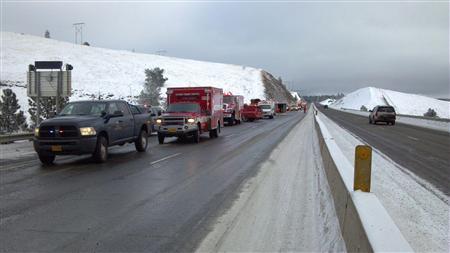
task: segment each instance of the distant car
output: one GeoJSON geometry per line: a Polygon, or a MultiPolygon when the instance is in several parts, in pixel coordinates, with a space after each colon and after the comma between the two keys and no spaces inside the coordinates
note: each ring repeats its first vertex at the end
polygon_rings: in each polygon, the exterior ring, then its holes
{"type": "Polygon", "coordinates": [[[395,109],[391,106],[377,106],[372,109],[374,110],[370,110],[369,121],[370,124],[375,124],[379,122],[385,122],[389,124],[395,125],[396,118],[396,114],[395,109]]]}

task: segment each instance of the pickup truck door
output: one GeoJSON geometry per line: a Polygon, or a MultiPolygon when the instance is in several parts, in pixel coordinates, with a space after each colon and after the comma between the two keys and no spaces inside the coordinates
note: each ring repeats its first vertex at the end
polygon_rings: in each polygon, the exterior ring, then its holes
{"type": "Polygon", "coordinates": [[[134,117],[131,113],[129,106],[126,102],[119,102],[118,105],[119,109],[123,114],[121,125],[122,128],[120,134],[121,139],[126,139],[134,137],[134,130],[135,126],[134,117]]]}
{"type": "MultiPolygon", "coordinates": [[[[122,127],[123,117],[111,117],[108,122],[107,124],[107,128],[109,137],[109,141],[111,144],[117,141],[117,140],[121,139],[121,131],[122,127]]],[[[118,112],[119,108],[116,102],[110,102],[108,105],[108,114],[113,115],[117,110],[118,112]]]]}

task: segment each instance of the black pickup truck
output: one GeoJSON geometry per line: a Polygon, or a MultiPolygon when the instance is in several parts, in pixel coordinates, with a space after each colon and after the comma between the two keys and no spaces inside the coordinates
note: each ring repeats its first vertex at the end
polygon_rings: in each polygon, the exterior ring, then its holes
{"type": "Polygon", "coordinates": [[[121,145],[134,142],[137,151],[142,152],[146,151],[148,144],[148,136],[150,132],[149,118],[149,114],[141,111],[137,106],[131,105],[124,101],[116,100],[105,100],[101,101],[80,101],[68,103],[59,114],[52,118],[44,121],[35,129],[34,148],[43,164],[52,164],[56,155],[73,155],[92,154],[96,162],[106,162],[108,154],[108,147],[115,145],[121,145]]]}

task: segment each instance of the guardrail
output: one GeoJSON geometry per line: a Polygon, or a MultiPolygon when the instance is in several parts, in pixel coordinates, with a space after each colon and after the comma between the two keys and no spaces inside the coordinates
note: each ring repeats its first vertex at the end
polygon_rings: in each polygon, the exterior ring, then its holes
{"type": "Polygon", "coordinates": [[[24,140],[30,140],[34,137],[33,133],[21,133],[19,134],[1,135],[0,136],[0,144],[5,144],[10,143],[15,141],[24,140]]]}
{"type": "Polygon", "coordinates": [[[339,222],[343,238],[348,252],[412,252],[413,250],[378,199],[375,194],[358,191],[353,191],[353,182],[349,179],[353,178],[354,169],[337,145],[318,115],[314,117],[316,131],[319,139],[320,150],[327,179],[331,191],[336,212],[339,222]]]}

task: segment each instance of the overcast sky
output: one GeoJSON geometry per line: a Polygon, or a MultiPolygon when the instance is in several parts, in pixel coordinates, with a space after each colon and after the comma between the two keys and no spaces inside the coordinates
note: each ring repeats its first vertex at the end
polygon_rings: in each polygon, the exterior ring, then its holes
{"type": "Polygon", "coordinates": [[[3,31],[19,32],[42,36],[47,28],[53,38],[73,42],[75,33],[71,23],[84,22],[84,39],[94,46],[148,53],[165,50],[169,56],[243,65],[262,68],[276,76],[280,76],[290,88],[299,90],[304,93],[350,92],[360,87],[371,86],[449,98],[449,4],[436,2],[410,3],[402,2],[380,3],[366,2],[352,3],[348,2],[326,3],[297,2],[293,3],[233,2],[145,3],[109,2],[61,3],[4,2],[1,15],[3,31]]]}

